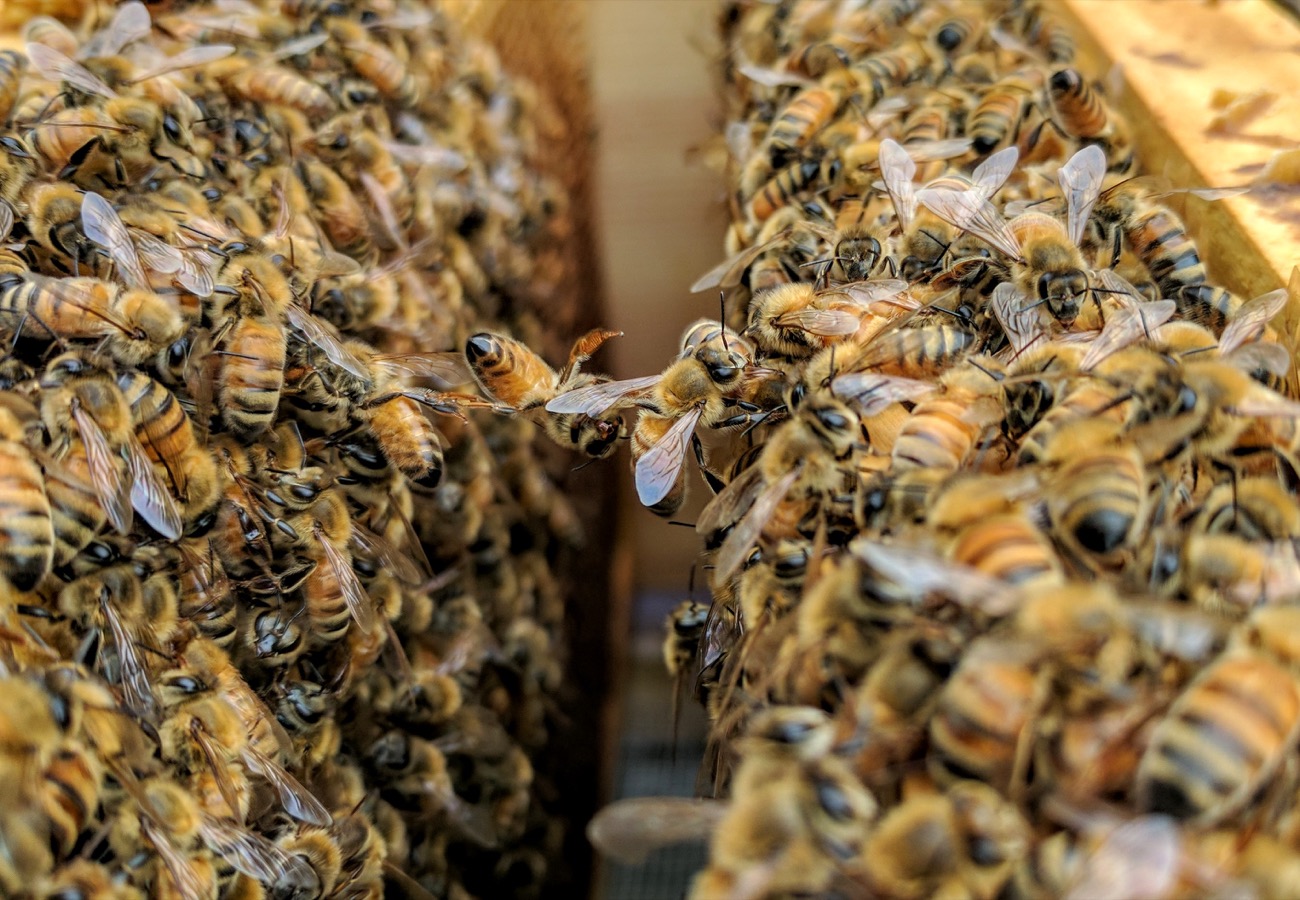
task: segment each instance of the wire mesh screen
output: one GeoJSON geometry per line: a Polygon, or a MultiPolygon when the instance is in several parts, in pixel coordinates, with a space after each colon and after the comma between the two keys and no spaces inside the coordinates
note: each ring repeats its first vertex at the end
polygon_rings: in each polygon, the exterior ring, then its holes
{"type": "MultiPolygon", "coordinates": [[[[698,762],[704,754],[703,741],[683,741],[678,744],[675,762],[673,756],[673,745],[666,741],[626,741],[619,757],[617,797],[658,796],[693,796],[698,762]]],[[[679,900],[684,896],[692,878],[707,863],[707,847],[702,843],[676,845],[651,853],[642,866],[629,866],[609,862],[606,867],[603,900],[679,900]]]]}

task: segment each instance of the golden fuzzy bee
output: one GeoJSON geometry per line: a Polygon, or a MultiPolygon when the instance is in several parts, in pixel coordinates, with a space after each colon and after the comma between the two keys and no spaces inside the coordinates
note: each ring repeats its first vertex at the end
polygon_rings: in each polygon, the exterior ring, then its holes
{"type": "Polygon", "coordinates": [[[465,346],[465,357],[476,380],[489,396],[537,421],[551,439],[561,446],[577,450],[593,458],[604,458],[613,453],[619,440],[627,435],[621,416],[581,413],[553,414],[546,405],[561,394],[602,383],[602,377],[580,371],[581,367],[605,342],[621,333],[595,329],[575,342],[565,367],[558,373],[524,344],[505,336],[483,333],[472,336],[465,346]]]}
{"type": "Polygon", "coordinates": [[[4,561],[4,571],[9,580],[21,591],[30,590],[53,563],[54,533],[49,500],[41,472],[26,443],[26,427],[9,409],[0,408],[0,467],[3,471],[3,502],[0,507],[8,511],[4,516],[7,550],[4,561]]]}

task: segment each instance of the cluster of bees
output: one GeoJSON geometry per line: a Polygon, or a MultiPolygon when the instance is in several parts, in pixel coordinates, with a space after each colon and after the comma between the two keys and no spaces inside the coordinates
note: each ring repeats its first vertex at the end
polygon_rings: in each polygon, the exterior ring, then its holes
{"type": "Polygon", "coordinates": [[[27,898],[306,898],[535,896],[565,841],[561,794],[541,766],[557,726],[566,590],[563,577],[583,530],[536,451],[525,408],[538,378],[561,378],[521,344],[481,329],[495,326],[543,340],[539,305],[564,299],[551,262],[568,226],[567,196],[535,163],[544,103],[535,86],[507,77],[488,45],[462,36],[439,8],[398,0],[221,2],[89,6],[78,25],[36,16],[24,24],[19,49],[0,52],[0,542],[4,602],[0,614],[0,895],[27,898]],[[494,399],[465,391],[478,377],[494,399]]]}
{"type": "Polygon", "coordinates": [[[1129,130],[1098,84],[1075,68],[1072,37],[1037,0],[734,1],[721,18],[730,225],[726,260],[694,285],[724,295],[723,321],[692,324],[675,361],[660,377],[587,385],[547,403],[550,410],[599,416],[620,405],[640,407],[632,444],[637,491],[655,513],[674,514],[695,464],[715,494],[697,520],[713,599],[684,601],[670,619],[664,658],[711,714],[711,747],[702,776],[717,802],[647,798],[619,802],[593,822],[592,837],[611,854],[663,844],[707,825],[712,853],[692,887],[693,898],[822,897],[1292,896],[1299,892],[1300,590],[1300,408],[1291,385],[1290,336],[1279,333],[1286,292],[1243,298],[1213,284],[1163,185],[1136,175],[1129,130]]]}

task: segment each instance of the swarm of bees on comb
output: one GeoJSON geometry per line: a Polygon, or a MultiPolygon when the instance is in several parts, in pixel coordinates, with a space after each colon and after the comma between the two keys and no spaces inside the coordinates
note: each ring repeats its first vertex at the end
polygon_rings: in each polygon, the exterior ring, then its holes
{"type": "Polygon", "coordinates": [[[462,35],[439,7],[402,0],[217,0],[211,3],[75,5],[81,22],[31,17],[0,63],[0,559],[5,601],[0,612],[0,895],[27,898],[307,898],[535,896],[561,866],[565,801],[550,776],[563,673],[566,581],[584,530],[534,441],[539,421],[567,446],[606,456],[621,431],[610,423],[533,413],[606,337],[593,335],[559,374],[505,331],[544,343],[541,310],[569,300],[555,259],[571,226],[566,193],[537,166],[539,122],[558,127],[536,86],[508,77],[488,45],[462,35]]]}
{"type": "MultiPolygon", "coordinates": [[[[1139,175],[1128,128],[1099,84],[1076,68],[1074,41],[1045,2],[925,0],[736,2],[721,14],[725,165],[731,218],[724,261],[693,286],[724,298],[723,321],[690,326],[677,359],[660,377],[591,386],[556,398],[547,409],[606,416],[611,405],[640,407],[632,448],[639,497],[658,514],[676,512],[695,464],[715,494],[697,520],[712,602],[684,601],[669,620],[664,652],[670,671],[706,705],[712,726],[701,791],[719,799],[631,798],[601,812],[589,832],[604,852],[630,858],[693,833],[709,835],[710,862],[694,879],[691,897],[1282,897],[1300,893],[1300,644],[1300,461],[1300,405],[1293,399],[1291,342],[1279,329],[1287,292],[1242,298],[1212,283],[1166,185],[1139,175]]],[[[1199,191],[1211,203],[1231,191],[1199,191]]]]}

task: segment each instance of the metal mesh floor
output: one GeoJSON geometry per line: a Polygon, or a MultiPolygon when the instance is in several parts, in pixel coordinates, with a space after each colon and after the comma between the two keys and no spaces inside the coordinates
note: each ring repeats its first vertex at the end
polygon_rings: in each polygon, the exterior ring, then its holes
{"type": "MultiPolygon", "coordinates": [[[[693,796],[698,763],[705,749],[702,742],[684,741],[679,744],[675,764],[672,758],[672,744],[666,741],[626,741],[620,752],[617,797],[656,796],[693,796]]],[[[607,861],[603,895],[606,900],[681,900],[692,878],[707,862],[707,848],[703,843],[675,845],[652,853],[641,866],[627,866],[607,861]]]]}
{"type": "MultiPolygon", "coordinates": [[[[666,796],[694,797],[698,768],[704,753],[707,723],[702,709],[692,700],[685,697],[678,726],[675,760],[672,735],[672,684],[663,666],[659,648],[663,618],[678,598],[641,597],[635,608],[638,614],[622,702],[622,723],[614,798],[666,796]]],[[[707,848],[703,843],[683,844],[656,850],[640,865],[623,865],[603,859],[599,896],[600,900],[681,900],[694,876],[707,862],[707,848]]]]}

